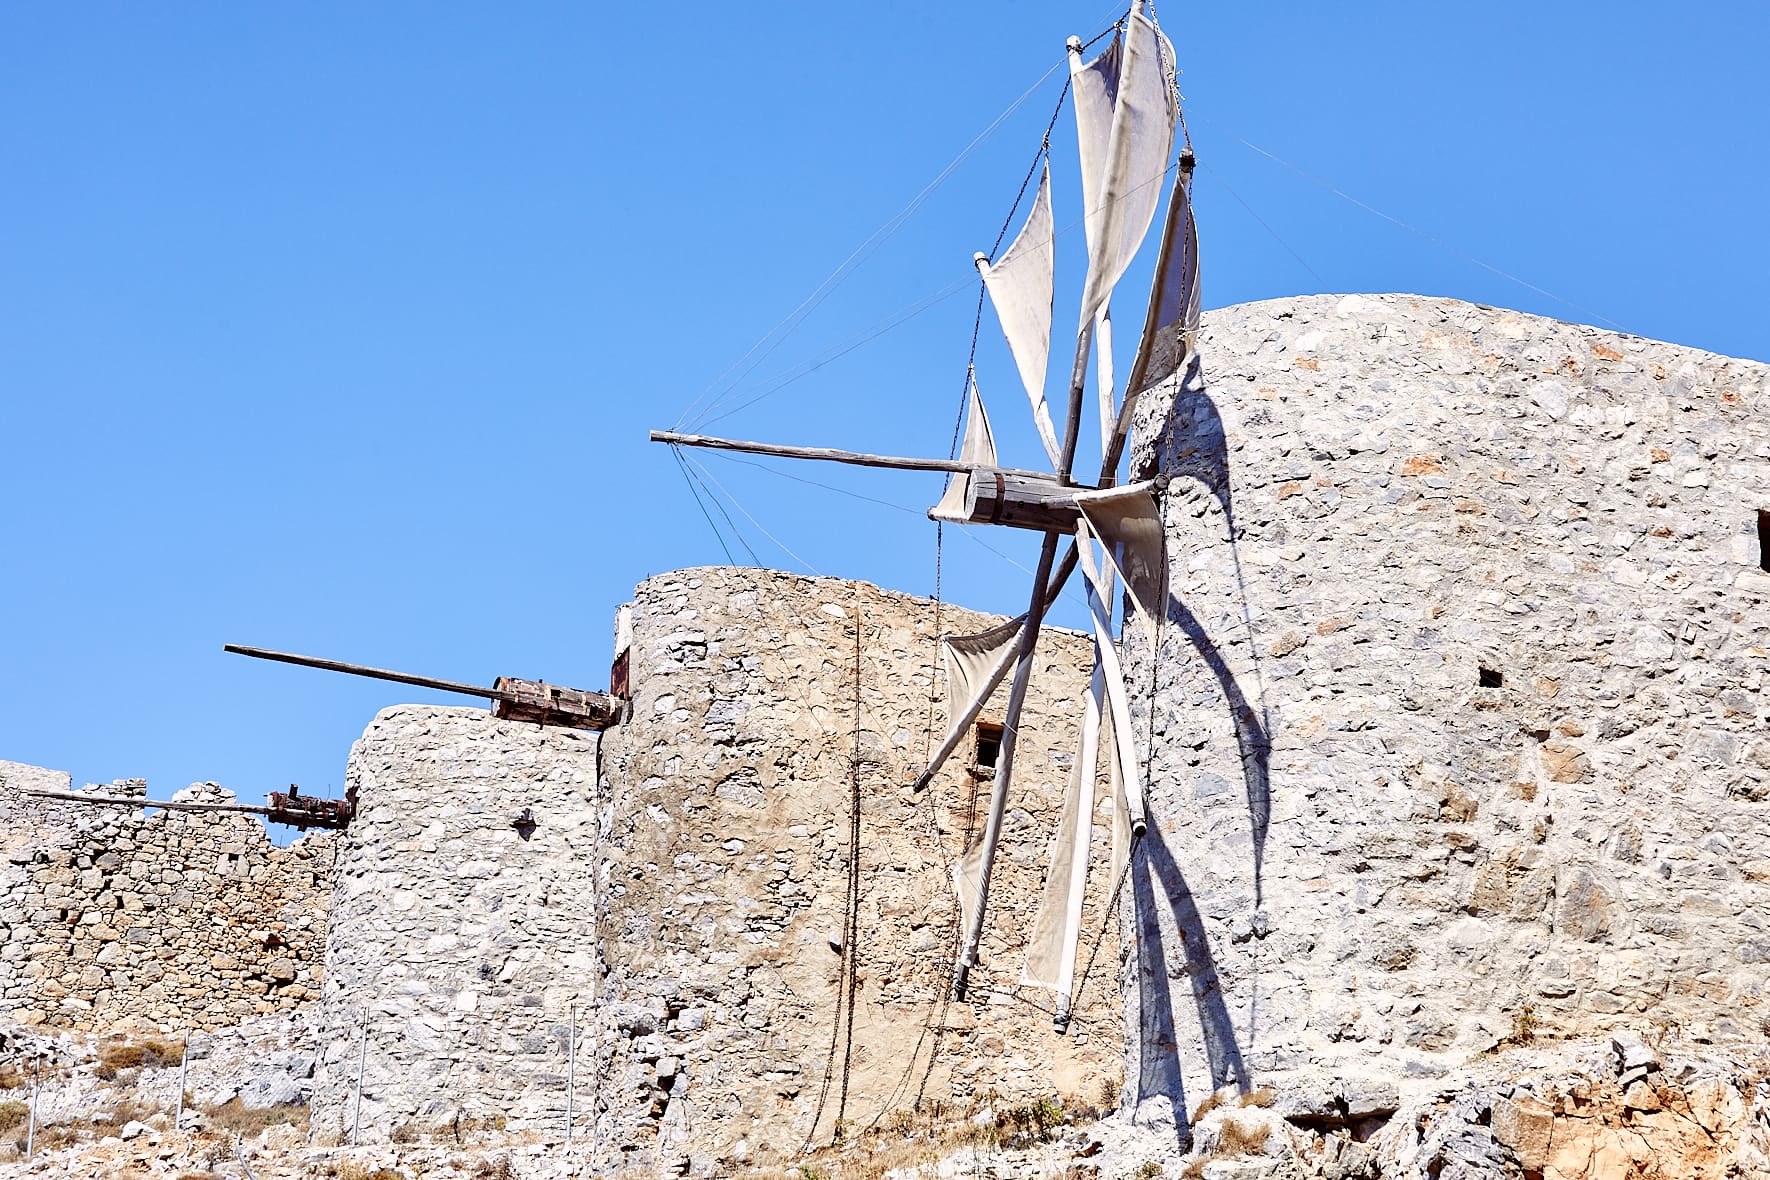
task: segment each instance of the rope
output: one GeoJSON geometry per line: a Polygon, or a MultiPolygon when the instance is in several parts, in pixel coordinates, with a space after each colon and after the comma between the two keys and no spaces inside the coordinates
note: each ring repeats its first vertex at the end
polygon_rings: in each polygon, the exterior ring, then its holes
{"type": "MultiPolygon", "coordinates": [[[[763,526],[723,484],[697,460],[690,456],[687,460],[702,471],[747,519],[754,525],[774,544],[815,576],[822,576],[818,570],[783,543],[763,526]]],[[[756,558],[753,550],[752,557],[756,558]]],[[[757,565],[761,564],[757,558],[757,565]]]]}
{"type": "Polygon", "coordinates": [[[853,716],[853,742],[851,760],[850,840],[845,944],[846,994],[846,1022],[842,1080],[837,1119],[839,1129],[845,1120],[851,1070],[855,1002],[858,985],[858,942],[860,895],[861,810],[862,806],[861,775],[861,639],[862,621],[857,587],[855,602],[856,619],[855,625],[853,716]]]}
{"type": "Polygon", "coordinates": [[[1309,182],[1369,213],[1425,240],[1453,255],[1555,302],[1598,320],[1619,331],[1628,331],[1624,326],[1592,309],[1561,296],[1469,253],[1446,240],[1366,203],[1272,152],[1243,138],[1206,116],[1200,116],[1248,149],[1277,163],[1309,182]]]}
{"type": "Polygon", "coordinates": [[[724,538],[702,500],[680,452],[682,448],[672,445],[670,450],[682,473],[690,491],[726,557],[728,565],[737,565],[724,538]]]}
{"type": "Polygon", "coordinates": [[[702,412],[703,418],[763,360],[785,341],[806,317],[827,299],[840,284],[900,229],[950,176],[1028,100],[1066,61],[1059,59],[981,132],[905,206],[864,240],[798,306],[771,329],[711,384],[682,415],[684,420],[735,370],[767,343],[766,347],[749,366],[731,380],[726,393],[719,395],[702,412]]]}

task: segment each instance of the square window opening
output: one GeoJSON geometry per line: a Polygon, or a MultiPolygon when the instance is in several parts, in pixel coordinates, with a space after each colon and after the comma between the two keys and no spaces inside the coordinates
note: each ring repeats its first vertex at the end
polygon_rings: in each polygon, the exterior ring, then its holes
{"type": "Polygon", "coordinates": [[[1770,509],[1758,509],[1757,514],[1757,530],[1759,545],[1759,559],[1760,569],[1770,573],[1770,509]]]}
{"type": "Polygon", "coordinates": [[[998,763],[1004,729],[1001,724],[979,721],[976,726],[975,766],[980,770],[994,771],[998,763]]]}
{"type": "Polygon", "coordinates": [[[1496,670],[1485,667],[1478,667],[1478,686],[1485,688],[1498,688],[1503,686],[1503,674],[1496,670]]]}

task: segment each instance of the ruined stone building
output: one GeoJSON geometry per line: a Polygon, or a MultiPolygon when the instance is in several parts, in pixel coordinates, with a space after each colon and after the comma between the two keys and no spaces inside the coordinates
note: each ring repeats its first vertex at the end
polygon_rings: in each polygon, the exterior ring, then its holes
{"type": "Polygon", "coordinates": [[[1770,750],[1763,693],[1770,623],[1770,367],[1452,300],[1320,295],[1208,312],[1190,371],[1138,408],[1132,474],[1163,477],[1168,593],[1158,621],[1122,638],[1135,721],[1148,756],[1149,833],[1135,851],[1119,914],[1106,912],[1111,882],[1091,881],[1086,920],[1101,946],[1069,1037],[1052,1032],[1048,994],[1019,985],[1019,958],[1070,760],[1089,644],[1063,631],[1044,635],[981,973],[966,1004],[945,1000],[955,935],[950,866],[981,819],[989,735],[920,796],[905,789],[947,724],[935,637],[991,620],[859,583],[729,567],[680,571],[643,582],[623,616],[626,716],[602,735],[495,720],[481,710],[400,706],[377,716],[349,756],[361,810],[347,831],[275,850],[258,835],[179,817],[54,817],[12,793],[37,771],[0,764],[0,805],[12,820],[0,930],[4,1001],[15,1018],[52,1023],[194,1022],[193,985],[225,992],[228,1017],[298,1004],[319,1028],[312,1129],[335,1140],[359,1117],[364,1137],[428,1134],[451,1125],[562,1128],[568,1101],[608,1164],[706,1173],[929,1100],[1063,1093],[1097,1103],[1119,1086],[1137,1118],[1175,1121],[1224,1084],[1333,1096],[1344,1113],[1383,1115],[1407,1087],[1432,1085],[1525,1027],[1570,1034],[1662,1023],[1719,1041],[1770,1036],[1770,750]],[[232,881],[276,922],[250,924],[198,882],[232,881]]]}

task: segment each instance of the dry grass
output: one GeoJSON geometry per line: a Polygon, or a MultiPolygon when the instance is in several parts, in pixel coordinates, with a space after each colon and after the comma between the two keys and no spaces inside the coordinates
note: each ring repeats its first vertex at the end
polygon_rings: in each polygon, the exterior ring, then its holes
{"type": "Polygon", "coordinates": [[[122,1070],[140,1068],[157,1068],[179,1064],[183,1057],[182,1044],[151,1038],[131,1041],[127,1040],[108,1043],[100,1049],[97,1063],[92,1072],[102,1080],[115,1080],[122,1070]]]}
{"type": "Polygon", "coordinates": [[[0,1134],[24,1124],[28,1116],[29,1108],[27,1103],[14,1100],[0,1102],[0,1134]]]}
{"type": "Polygon", "coordinates": [[[206,1108],[202,1111],[211,1127],[237,1135],[254,1135],[272,1126],[306,1124],[308,1113],[306,1107],[294,1105],[259,1108],[247,1108],[237,1097],[221,1105],[206,1108]]]}

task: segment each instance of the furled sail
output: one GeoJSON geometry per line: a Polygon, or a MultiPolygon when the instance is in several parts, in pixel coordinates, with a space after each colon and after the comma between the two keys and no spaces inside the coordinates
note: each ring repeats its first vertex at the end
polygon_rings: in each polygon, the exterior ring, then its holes
{"type": "Polygon", "coordinates": [[[1165,608],[1165,580],[1164,535],[1160,511],[1147,482],[1075,494],[1074,500],[1105,547],[1107,556],[1126,585],[1137,616],[1146,622],[1155,619],[1165,608]]]}
{"type": "Polygon", "coordinates": [[[1067,1011],[1067,1000],[1071,995],[1082,904],[1088,870],[1104,689],[1103,671],[1097,658],[1091,685],[1083,700],[1083,715],[1077,754],[1073,762],[1057,829],[1053,839],[1043,893],[1033,924],[1022,981],[1027,984],[1049,988],[1059,993],[1059,1011],[1067,1011]]]}
{"type": "Polygon", "coordinates": [[[975,260],[989,293],[1032,406],[1038,433],[1054,468],[1058,465],[1060,449],[1044,390],[1050,347],[1054,290],[1054,224],[1051,206],[1049,165],[1047,161],[1027,221],[1000,259],[993,264],[980,253],[975,260]]]}
{"type": "Polygon", "coordinates": [[[1112,637],[1111,610],[1107,603],[1111,593],[1109,579],[1102,573],[1093,548],[1097,538],[1085,514],[1077,523],[1078,552],[1094,627],[1096,656],[1103,670],[1112,725],[1114,753],[1123,779],[1127,817],[1133,832],[1140,832],[1145,822],[1139,758],[1136,751],[1122,666],[1112,637]]]}
{"type": "Polygon", "coordinates": [[[1130,398],[1172,376],[1185,361],[1200,320],[1200,288],[1198,272],[1198,240],[1190,198],[1190,181],[1184,155],[1181,176],[1174,187],[1167,212],[1154,283],[1144,329],[1125,395],[1130,398]]]}
{"type": "MultiPolygon", "coordinates": [[[[997,463],[997,454],[989,421],[973,375],[969,383],[967,416],[963,439],[958,457],[963,462],[994,467],[997,463]]],[[[952,522],[967,521],[966,502],[971,473],[959,473],[950,480],[941,500],[929,513],[930,518],[952,522]]]]}
{"type": "Polygon", "coordinates": [[[1081,65],[1078,50],[1070,56],[1084,194],[1089,263],[1082,304],[1081,324],[1090,324],[1137,251],[1154,217],[1173,142],[1178,107],[1169,78],[1175,58],[1172,44],[1145,14],[1140,2],[1134,4],[1124,32],[1094,61],[1081,65]]]}

